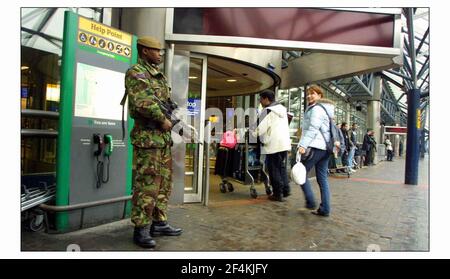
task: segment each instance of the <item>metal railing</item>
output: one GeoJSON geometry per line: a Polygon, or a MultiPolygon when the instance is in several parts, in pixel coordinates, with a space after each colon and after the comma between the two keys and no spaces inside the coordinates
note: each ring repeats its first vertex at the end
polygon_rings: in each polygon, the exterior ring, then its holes
{"type": "Polygon", "coordinates": [[[45,227],[48,234],[49,228],[48,216],[47,212],[66,212],[70,211],[81,210],[80,225],[79,229],[83,229],[84,219],[84,215],[85,209],[98,206],[115,203],[120,202],[124,202],[123,212],[122,219],[126,219],[126,214],[127,202],[133,197],[130,195],[125,196],[108,199],[101,200],[97,201],[82,203],[71,205],[61,206],[57,206],[42,204],[39,207],[45,212],[44,217],[45,227]]]}
{"type": "MultiPolygon", "coordinates": [[[[46,137],[55,138],[58,136],[58,132],[54,130],[31,129],[30,129],[21,129],[21,133],[22,137],[46,137]]],[[[39,117],[49,119],[59,119],[59,113],[50,111],[37,110],[27,109],[23,109],[21,112],[22,117],[39,117]]]]}
{"type": "Polygon", "coordinates": [[[47,186],[46,182],[41,182],[42,187],[38,187],[28,188],[24,185],[22,186],[24,190],[21,196],[21,210],[22,212],[37,206],[50,200],[54,198],[56,193],[56,185],[54,184],[47,186]]]}

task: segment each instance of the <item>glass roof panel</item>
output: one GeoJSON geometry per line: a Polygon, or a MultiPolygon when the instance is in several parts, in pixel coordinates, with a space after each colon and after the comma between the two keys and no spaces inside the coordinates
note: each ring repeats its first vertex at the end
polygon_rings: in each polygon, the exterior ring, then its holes
{"type": "Polygon", "coordinates": [[[21,44],[30,47],[61,55],[61,51],[63,32],[64,13],[66,10],[70,10],[81,15],[91,19],[100,20],[101,13],[97,9],[91,8],[55,8],[31,8],[21,8],[21,27],[23,28],[21,34],[21,44]],[[35,32],[31,33],[23,29],[29,29],[35,32]],[[50,39],[45,35],[47,35],[55,39],[50,39]]]}
{"type": "Polygon", "coordinates": [[[64,24],[60,24],[64,22],[64,12],[68,9],[59,8],[53,15],[49,21],[49,22],[42,31],[44,33],[48,35],[50,35],[54,37],[59,38],[60,38],[62,41],[64,24]]]}
{"type": "Polygon", "coordinates": [[[22,8],[21,21],[21,26],[24,27],[31,29],[36,30],[37,26],[43,21],[46,15],[49,10],[49,8],[22,8]]]}

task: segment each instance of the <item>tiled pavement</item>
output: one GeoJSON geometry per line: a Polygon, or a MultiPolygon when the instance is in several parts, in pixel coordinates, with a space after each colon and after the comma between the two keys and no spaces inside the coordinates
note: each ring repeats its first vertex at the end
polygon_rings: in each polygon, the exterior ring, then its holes
{"type": "MultiPolygon", "coordinates": [[[[419,186],[403,185],[405,160],[400,158],[392,162],[382,162],[375,166],[361,169],[349,179],[345,177],[330,177],[332,200],[332,215],[328,218],[318,217],[303,208],[304,203],[303,196],[298,186],[292,185],[292,195],[283,203],[269,201],[264,193],[264,188],[261,184],[257,188],[261,196],[253,200],[249,195],[249,186],[236,184],[234,193],[219,193],[216,176],[211,178],[210,204],[206,207],[199,204],[188,204],[170,207],[169,216],[171,223],[184,229],[184,234],[176,237],[158,237],[156,251],[366,251],[368,246],[378,247],[383,251],[429,251],[429,206],[428,159],[420,160],[419,186]]],[[[131,239],[133,227],[128,219],[121,221],[66,234],[22,233],[22,251],[64,251],[69,244],[78,244],[82,250],[113,251],[138,251],[145,250],[133,244],[131,239]]],[[[314,180],[316,199],[320,198],[317,184],[314,180]]]]}

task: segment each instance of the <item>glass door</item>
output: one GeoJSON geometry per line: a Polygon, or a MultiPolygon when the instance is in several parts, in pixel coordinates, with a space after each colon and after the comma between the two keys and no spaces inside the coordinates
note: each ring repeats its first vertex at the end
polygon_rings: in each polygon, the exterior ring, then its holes
{"type": "Polygon", "coordinates": [[[188,96],[187,101],[187,112],[191,125],[194,126],[197,132],[197,139],[191,143],[186,143],[185,166],[184,202],[202,202],[202,198],[204,189],[203,181],[204,173],[204,146],[203,141],[204,137],[205,119],[206,89],[207,63],[206,56],[198,55],[191,54],[190,53],[189,70],[188,96]]]}

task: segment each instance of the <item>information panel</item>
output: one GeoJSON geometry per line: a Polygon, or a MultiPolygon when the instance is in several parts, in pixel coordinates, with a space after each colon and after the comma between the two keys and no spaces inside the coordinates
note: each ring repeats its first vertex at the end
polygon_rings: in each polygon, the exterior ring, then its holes
{"type": "MultiPolygon", "coordinates": [[[[81,63],[77,63],[76,71],[77,73],[75,99],[75,116],[79,117],[98,118],[106,119],[121,120],[122,108],[120,104],[124,89],[124,73],[118,72],[81,63]]],[[[125,106],[125,111],[128,109],[125,106]]]]}
{"type": "MultiPolygon", "coordinates": [[[[67,11],[65,15],[63,45],[60,113],[57,161],[57,182],[56,205],[63,206],[123,197],[131,195],[131,172],[132,150],[127,137],[122,138],[122,107],[120,103],[125,91],[125,73],[129,67],[137,61],[136,37],[122,31],[67,11]]],[[[60,231],[72,230],[120,219],[129,211],[129,206],[121,202],[90,208],[82,215],[80,210],[56,214],[56,228],[60,231]]],[[[124,121],[126,136],[132,126],[132,119],[128,120],[126,106],[124,121]]]]}

